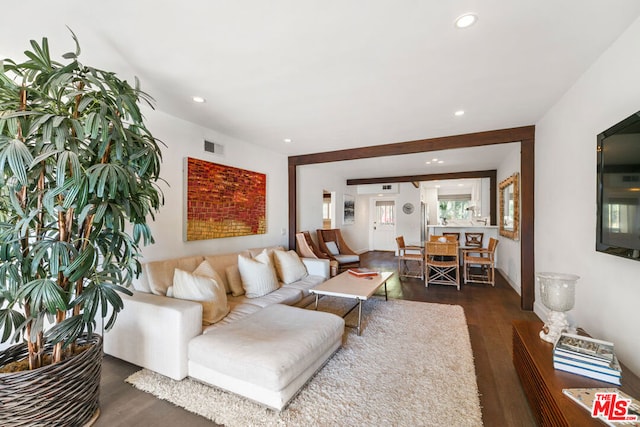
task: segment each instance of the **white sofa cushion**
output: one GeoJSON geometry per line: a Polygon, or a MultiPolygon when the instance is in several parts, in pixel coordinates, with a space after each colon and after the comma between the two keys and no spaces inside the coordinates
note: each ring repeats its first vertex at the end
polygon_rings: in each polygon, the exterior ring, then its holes
{"type": "Polygon", "coordinates": [[[275,304],[296,305],[303,297],[302,290],[291,287],[288,285],[277,289],[261,297],[255,298],[247,298],[246,296],[234,297],[229,298],[232,304],[249,303],[260,307],[264,307],[275,304]]]}
{"type": "Polygon", "coordinates": [[[235,322],[213,329],[208,333],[195,338],[189,344],[189,355],[190,365],[194,363],[204,366],[211,370],[223,373],[270,390],[281,390],[289,384],[338,341],[341,340],[344,329],[344,320],[333,314],[275,304],[258,311],[235,322]],[[211,357],[213,351],[217,357],[211,357]]]}
{"type": "Polygon", "coordinates": [[[288,284],[284,284],[282,288],[291,288],[296,289],[302,291],[303,297],[310,296],[310,289],[322,283],[327,279],[323,277],[315,275],[307,275],[307,276],[295,282],[288,284]]]}
{"type": "Polygon", "coordinates": [[[307,269],[300,259],[297,253],[292,250],[287,251],[274,251],[273,254],[276,270],[281,281],[285,284],[289,284],[297,281],[307,276],[307,269]]]}
{"type": "MultiPolygon", "coordinates": [[[[216,328],[220,327],[229,323],[231,323],[256,312],[262,309],[263,307],[247,302],[241,302],[235,303],[232,301],[230,301],[231,310],[225,317],[218,322],[212,325],[207,326],[203,328],[203,333],[205,334],[216,328]]],[[[253,301],[252,299],[247,301],[253,301]]]]}
{"type": "Polygon", "coordinates": [[[279,288],[279,284],[275,270],[270,258],[266,250],[265,250],[252,259],[248,258],[242,255],[238,255],[238,266],[247,298],[257,298],[265,295],[279,288]]]}
{"type": "Polygon", "coordinates": [[[173,294],[175,298],[196,301],[202,305],[203,309],[202,324],[207,325],[214,324],[226,316],[229,311],[229,307],[225,290],[223,285],[211,277],[197,274],[200,272],[213,273],[213,269],[206,261],[202,261],[205,265],[195,270],[193,274],[179,269],[175,269],[174,276],[173,294]]]}
{"type": "Polygon", "coordinates": [[[357,262],[359,261],[359,256],[357,255],[336,255],[335,258],[340,264],[343,264],[357,262]]]}

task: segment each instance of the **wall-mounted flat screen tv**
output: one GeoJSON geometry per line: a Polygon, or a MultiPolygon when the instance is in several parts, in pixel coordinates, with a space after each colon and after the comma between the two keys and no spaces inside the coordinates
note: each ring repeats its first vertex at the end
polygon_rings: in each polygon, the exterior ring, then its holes
{"type": "Polygon", "coordinates": [[[597,225],[596,250],[602,252],[633,259],[640,260],[640,111],[611,127],[598,135],[597,140],[598,161],[597,168],[597,225]]]}

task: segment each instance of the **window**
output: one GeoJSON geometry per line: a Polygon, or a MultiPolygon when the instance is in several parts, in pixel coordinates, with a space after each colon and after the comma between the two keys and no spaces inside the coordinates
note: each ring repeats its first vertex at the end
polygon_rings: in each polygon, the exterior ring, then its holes
{"type": "Polygon", "coordinates": [[[604,219],[607,223],[609,230],[613,233],[632,233],[637,232],[631,228],[633,228],[634,220],[638,212],[636,202],[637,204],[637,199],[617,198],[613,198],[609,200],[609,204],[605,205],[606,210],[604,219]]]}
{"type": "Polygon", "coordinates": [[[470,209],[471,201],[471,194],[462,194],[460,195],[440,195],[438,198],[439,213],[439,218],[454,219],[469,219],[472,214],[472,210],[470,209]]]}
{"type": "Polygon", "coordinates": [[[378,220],[378,225],[393,225],[395,222],[395,201],[376,201],[375,205],[376,207],[376,216],[378,220]]]}

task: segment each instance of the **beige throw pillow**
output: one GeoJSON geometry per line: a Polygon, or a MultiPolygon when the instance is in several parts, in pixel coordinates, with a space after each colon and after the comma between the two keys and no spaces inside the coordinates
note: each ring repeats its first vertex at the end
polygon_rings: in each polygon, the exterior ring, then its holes
{"type": "Polygon", "coordinates": [[[242,255],[238,255],[238,266],[242,280],[242,284],[247,298],[255,298],[263,296],[279,288],[279,284],[274,267],[266,250],[252,259],[246,257],[242,255]]]}
{"type": "Polygon", "coordinates": [[[225,290],[223,285],[219,282],[212,278],[196,274],[197,270],[193,274],[179,269],[175,269],[174,276],[174,283],[172,289],[174,298],[189,300],[199,302],[203,308],[203,316],[202,321],[203,325],[210,325],[216,323],[227,315],[229,311],[229,307],[225,290]]]}
{"type": "Polygon", "coordinates": [[[226,271],[227,283],[228,283],[231,293],[234,297],[244,295],[245,291],[243,287],[242,280],[239,269],[238,264],[227,266],[226,271]]]}
{"type": "Polygon", "coordinates": [[[292,250],[288,251],[274,251],[273,253],[276,269],[280,280],[285,284],[289,284],[297,281],[307,276],[308,273],[304,264],[300,259],[298,255],[295,251],[292,250]]]}

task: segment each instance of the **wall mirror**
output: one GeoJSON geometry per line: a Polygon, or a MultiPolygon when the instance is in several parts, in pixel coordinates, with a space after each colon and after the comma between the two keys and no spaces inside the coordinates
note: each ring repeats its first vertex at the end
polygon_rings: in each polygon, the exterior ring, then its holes
{"type": "Polygon", "coordinates": [[[514,240],[518,240],[519,216],[519,190],[518,173],[516,173],[504,180],[499,185],[499,201],[500,205],[499,228],[499,234],[506,237],[514,240]]]}

